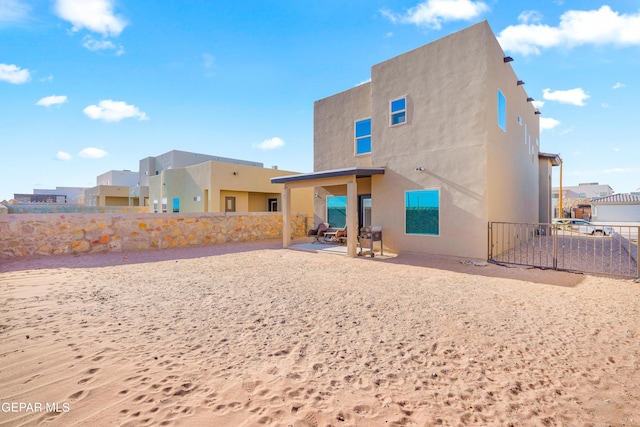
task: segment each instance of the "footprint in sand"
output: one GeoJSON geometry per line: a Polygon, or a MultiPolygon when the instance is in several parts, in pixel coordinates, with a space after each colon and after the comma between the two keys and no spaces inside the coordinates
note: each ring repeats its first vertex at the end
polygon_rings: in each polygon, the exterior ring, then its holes
{"type": "Polygon", "coordinates": [[[312,412],[308,412],[301,421],[307,426],[312,427],[318,427],[319,424],[317,418],[316,414],[312,412]]]}
{"type": "Polygon", "coordinates": [[[246,392],[250,394],[254,392],[259,385],[263,384],[259,381],[257,382],[251,381],[247,381],[242,383],[242,387],[246,392]]]}
{"type": "Polygon", "coordinates": [[[69,396],[67,400],[70,401],[76,401],[81,399],[85,397],[88,393],[86,390],[81,390],[79,391],[74,393],[69,396]]]}

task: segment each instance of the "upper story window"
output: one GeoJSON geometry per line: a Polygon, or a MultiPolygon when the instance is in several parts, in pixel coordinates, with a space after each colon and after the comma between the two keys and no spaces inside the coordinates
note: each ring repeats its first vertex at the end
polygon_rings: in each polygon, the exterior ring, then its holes
{"type": "Polygon", "coordinates": [[[371,152],[371,118],[361,120],[355,122],[355,135],[356,153],[357,155],[371,152]]]}
{"type": "Polygon", "coordinates": [[[506,117],[506,99],[502,92],[499,89],[497,94],[498,102],[498,125],[502,130],[506,132],[506,126],[507,122],[506,117]]]}
{"type": "Polygon", "coordinates": [[[392,101],[390,106],[391,112],[391,125],[397,125],[402,124],[406,122],[406,98],[404,97],[399,99],[392,101]]]}

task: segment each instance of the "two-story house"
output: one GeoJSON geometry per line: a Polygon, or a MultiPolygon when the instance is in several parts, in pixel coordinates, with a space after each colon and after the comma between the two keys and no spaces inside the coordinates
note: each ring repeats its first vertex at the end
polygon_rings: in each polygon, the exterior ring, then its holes
{"type": "MultiPolygon", "coordinates": [[[[396,252],[416,252],[487,259],[489,221],[534,222],[550,220],[551,166],[558,164],[558,156],[540,153],[538,110],[534,108],[521,80],[516,75],[490,27],[485,21],[373,66],[370,82],[314,102],[314,172],[273,178],[272,182],[285,184],[283,201],[287,202],[290,189],[305,186],[315,186],[315,221],[344,222],[348,231],[348,254],[355,257],[358,227],[369,223],[382,226],[384,246],[396,252]]],[[[284,246],[291,244],[284,232],[284,246]]]]}

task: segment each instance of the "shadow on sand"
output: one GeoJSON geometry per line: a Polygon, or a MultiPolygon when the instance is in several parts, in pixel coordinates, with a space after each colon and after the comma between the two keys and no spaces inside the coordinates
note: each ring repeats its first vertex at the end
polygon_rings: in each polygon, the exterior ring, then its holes
{"type": "MultiPolygon", "coordinates": [[[[89,268],[150,263],[162,261],[199,258],[260,250],[284,250],[280,238],[254,242],[228,243],[214,245],[148,250],[49,256],[35,256],[6,259],[0,259],[0,273],[30,270],[65,268],[89,268]]],[[[479,276],[511,279],[558,286],[574,287],[584,280],[584,275],[566,272],[533,268],[506,266],[488,263],[482,267],[458,258],[414,253],[402,253],[394,256],[376,257],[372,260],[368,256],[362,257],[363,262],[380,262],[429,268],[479,276]]]]}

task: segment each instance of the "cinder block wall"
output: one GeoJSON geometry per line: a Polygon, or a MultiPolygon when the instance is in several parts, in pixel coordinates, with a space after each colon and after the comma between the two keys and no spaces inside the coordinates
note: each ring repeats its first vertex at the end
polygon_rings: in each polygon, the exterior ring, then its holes
{"type": "MultiPolygon", "coordinates": [[[[282,213],[228,213],[154,214],[16,214],[0,215],[0,258],[6,258],[35,255],[49,255],[128,251],[182,247],[190,245],[205,245],[230,242],[240,242],[282,238],[282,213]]],[[[305,214],[300,213],[292,215],[292,238],[306,236],[305,214]]]]}

